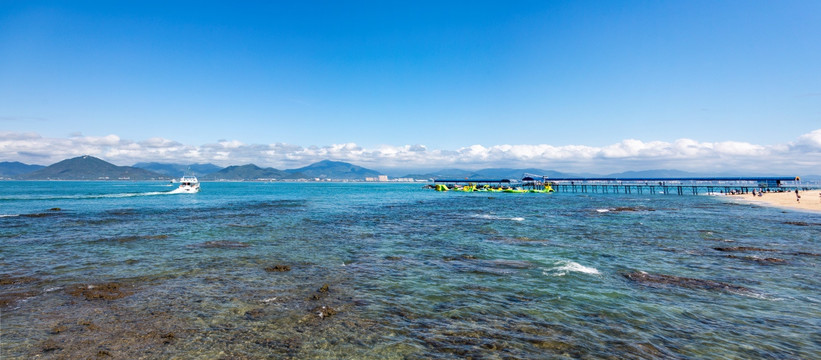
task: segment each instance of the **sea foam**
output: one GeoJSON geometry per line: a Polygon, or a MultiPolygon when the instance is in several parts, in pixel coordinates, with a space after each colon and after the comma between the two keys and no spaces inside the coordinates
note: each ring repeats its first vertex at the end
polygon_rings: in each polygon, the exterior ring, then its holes
{"type": "Polygon", "coordinates": [[[544,273],[545,275],[558,276],[563,276],[570,272],[576,272],[590,274],[595,275],[599,275],[600,273],[598,270],[592,267],[585,266],[575,262],[567,260],[561,260],[556,263],[557,266],[554,267],[544,273]]]}
{"type": "Polygon", "coordinates": [[[519,221],[523,221],[526,219],[522,217],[504,217],[492,215],[484,214],[477,214],[472,216],[472,217],[490,220],[502,220],[519,221]]]}

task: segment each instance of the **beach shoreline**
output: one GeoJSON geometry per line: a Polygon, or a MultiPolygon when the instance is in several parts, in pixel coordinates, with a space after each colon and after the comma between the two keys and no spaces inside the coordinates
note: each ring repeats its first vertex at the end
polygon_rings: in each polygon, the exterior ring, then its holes
{"type": "Polygon", "coordinates": [[[766,192],[761,196],[756,195],[754,196],[750,193],[738,195],[723,195],[728,199],[736,201],[770,207],[774,207],[786,209],[812,212],[817,213],[821,213],[821,189],[814,189],[810,190],[799,190],[800,201],[797,201],[795,191],[781,192],[766,192]]]}

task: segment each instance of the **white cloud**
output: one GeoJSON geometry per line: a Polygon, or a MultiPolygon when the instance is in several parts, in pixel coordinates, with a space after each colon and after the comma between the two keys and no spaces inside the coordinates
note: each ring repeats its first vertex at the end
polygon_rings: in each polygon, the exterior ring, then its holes
{"type": "Polygon", "coordinates": [[[821,129],[817,129],[807,134],[802,135],[798,138],[797,145],[803,147],[817,151],[821,151],[821,129]]]}
{"type": "Polygon", "coordinates": [[[0,161],[16,161],[46,165],[68,158],[84,155],[92,155],[119,165],[131,165],[137,162],[198,163],[210,162],[222,166],[252,163],[279,168],[295,168],[326,159],[344,161],[377,169],[401,168],[405,169],[459,167],[470,169],[489,167],[532,167],[570,172],[604,173],[635,169],[671,168],[693,171],[729,171],[751,173],[821,174],[821,129],[799,136],[794,143],[770,145],[762,145],[736,141],[702,142],[692,139],[681,139],[671,142],[627,139],[615,144],[599,147],[580,145],[555,146],[547,144],[505,144],[488,146],[475,144],[456,149],[431,149],[424,145],[382,145],[372,148],[364,148],[354,143],[348,143],[306,147],[283,143],[261,144],[246,144],[237,140],[224,140],[202,145],[188,145],[169,139],[156,137],[138,141],[127,140],[115,135],[96,137],[77,135],[66,138],[46,138],[34,133],[0,132],[0,161]]]}

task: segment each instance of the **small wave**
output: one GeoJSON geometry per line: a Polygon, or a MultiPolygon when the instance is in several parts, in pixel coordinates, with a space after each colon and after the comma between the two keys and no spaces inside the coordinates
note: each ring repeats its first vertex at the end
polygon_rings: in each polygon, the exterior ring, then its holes
{"type": "Polygon", "coordinates": [[[504,217],[492,215],[484,214],[477,214],[472,216],[472,217],[490,220],[502,220],[519,221],[523,221],[526,219],[522,217],[504,217]]]}
{"type": "Polygon", "coordinates": [[[562,261],[557,262],[557,267],[551,268],[549,273],[545,272],[545,275],[559,276],[563,276],[570,272],[576,272],[594,275],[599,275],[600,273],[596,268],[585,266],[575,262],[567,260],[562,261]]]}
{"type": "Polygon", "coordinates": [[[611,210],[609,209],[596,209],[596,212],[603,213],[608,212],[611,210]]]}
{"type": "Polygon", "coordinates": [[[18,217],[21,215],[17,214],[0,214],[0,218],[9,217],[18,217]]]}

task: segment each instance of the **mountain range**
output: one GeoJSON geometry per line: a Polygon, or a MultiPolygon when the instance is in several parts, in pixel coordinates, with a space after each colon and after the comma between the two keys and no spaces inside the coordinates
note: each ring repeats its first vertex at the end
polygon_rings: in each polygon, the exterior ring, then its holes
{"type": "Polygon", "coordinates": [[[245,164],[247,165],[235,166],[230,166],[210,174],[205,175],[200,178],[203,180],[236,180],[257,180],[288,179],[292,179],[291,174],[284,171],[273,168],[261,168],[253,164],[245,164]]]}
{"type": "Polygon", "coordinates": [[[179,164],[172,164],[152,162],[141,162],[132,166],[135,167],[151,171],[173,178],[178,178],[184,175],[200,175],[214,173],[224,168],[209,163],[205,164],[193,164],[189,165],[179,164]]]}
{"type": "MultiPolygon", "coordinates": [[[[325,160],[300,168],[281,170],[273,168],[264,168],[251,164],[221,168],[213,164],[173,164],[149,162],[138,163],[133,166],[117,166],[92,156],[81,156],[46,166],[25,164],[18,162],[0,162],[0,179],[39,180],[98,180],[102,179],[115,180],[119,179],[140,180],[169,180],[191,173],[206,181],[227,180],[231,181],[250,180],[294,180],[298,179],[343,180],[362,180],[379,176],[382,172],[344,162],[325,160]]],[[[589,174],[577,174],[532,168],[519,169],[509,168],[489,168],[477,170],[446,169],[420,174],[410,174],[400,177],[420,180],[439,179],[519,179],[528,174],[552,178],[567,177],[649,178],[675,178],[700,177],[739,176],[731,174],[707,174],[665,169],[659,170],[633,171],[603,175],[589,174]]],[[[802,176],[802,180],[815,181],[821,180],[821,175],[802,176]]]]}
{"type": "Polygon", "coordinates": [[[38,165],[31,165],[25,164],[18,162],[0,162],[0,178],[13,178],[17,176],[35,171],[43,168],[46,166],[38,165]]]}
{"type": "Polygon", "coordinates": [[[16,176],[17,179],[26,180],[113,180],[119,179],[138,180],[153,180],[166,179],[166,176],[150,171],[133,167],[123,166],[117,166],[92,156],[82,156],[70,159],[67,159],[46,167],[30,172],[16,176]]]}

